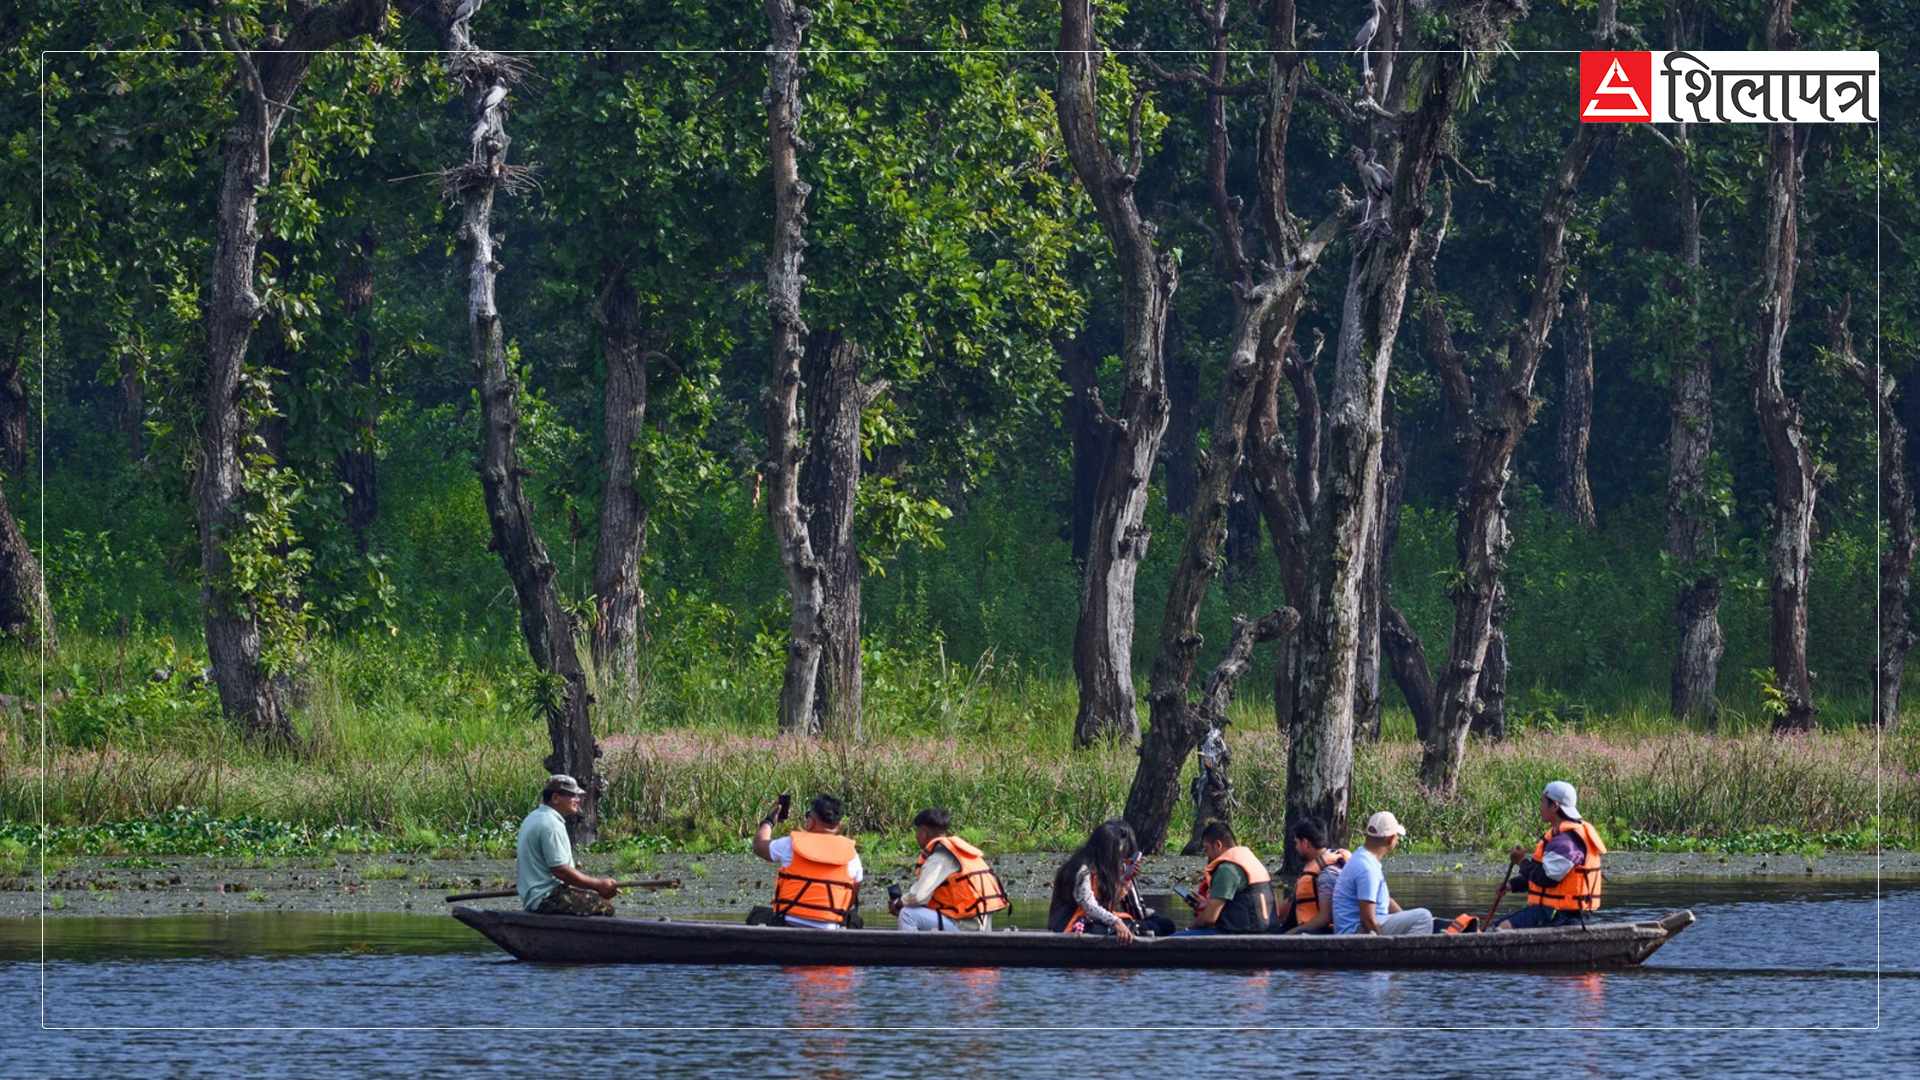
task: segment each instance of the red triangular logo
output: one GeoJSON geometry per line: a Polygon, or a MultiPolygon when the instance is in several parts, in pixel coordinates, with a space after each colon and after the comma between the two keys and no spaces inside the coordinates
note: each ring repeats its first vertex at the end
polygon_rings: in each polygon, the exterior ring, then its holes
{"type": "Polygon", "coordinates": [[[1643,52],[1582,52],[1581,57],[1581,121],[1586,122],[1651,122],[1652,76],[1651,54],[1643,52]]]}

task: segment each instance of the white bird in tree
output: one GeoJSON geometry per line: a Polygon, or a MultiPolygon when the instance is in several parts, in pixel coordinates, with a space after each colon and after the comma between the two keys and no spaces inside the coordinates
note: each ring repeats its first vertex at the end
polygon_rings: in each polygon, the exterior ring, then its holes
{"type": "Polygon", "coordinates": [[[496,84],[490,88],[483,100],[481,106],[481,113],[490,112],[502,103],[508,95],[508,91],[505,86],[496,84]]]}
{"type": "Polygon", "coordinates": [[[1371,82],[1372,76],[1369,52],[1370,46],[1378,34],[1383,14],[1380,0],[1372,0],[1372,15],[1358,31],[1353,42],[1353,51],[1361,56],[1363,67],[1363,81],[1371,82]]]}
{"type": "Polygon", "coordinates": [[[484,0],[462,0],[455,12],[452,25],[465,25],[476,12],[482,7],[484,0]]]}

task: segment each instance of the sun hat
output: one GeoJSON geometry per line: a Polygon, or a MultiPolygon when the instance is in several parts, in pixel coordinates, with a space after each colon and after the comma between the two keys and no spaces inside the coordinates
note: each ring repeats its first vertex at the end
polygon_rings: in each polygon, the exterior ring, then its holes
{"type": "Polygon", "coordinates": [[[1391,811],[1381,811],[1372,815],[1368,820],[1365,831],[1369,837],[1385,838],[1397,835],[1406,836],[1406,830],[1391,811]]]}
{"type": "Polygon", "coordinates": [[[1574,821],[1581,821],[1577,806],[1577,791],[1570,783],[1556,780],[1547,784],[1543,791],[1543,798],[1555,803],[1567,818],[1574,821]]]}

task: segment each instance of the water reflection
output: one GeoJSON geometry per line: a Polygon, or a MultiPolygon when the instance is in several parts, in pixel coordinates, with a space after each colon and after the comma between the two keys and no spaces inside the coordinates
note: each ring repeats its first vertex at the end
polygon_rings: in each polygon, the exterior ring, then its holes
{"type": "MultiPolygon", "coordinates": [[[[1920,880],[1890,881],[1879,904],[1871,882],[1690,880],[1609,888],[1622,916],[1692,906],[1702,919],[1640,971],[1575,976],[1508,973],[1283,971],[1243,973],[1040,970],[552,966],[516,963],[451,919],[410,916],[247,916],[120,920],[48,920],[49,964],[22,962],[40,954],[40,922],[0,924],[0,1016],[45,1018],[55,1028],[233,1027],[215,1036],[175,1031],[25,1031],[8,1037],[6,1062],[48,1060],[44,1073],[98,1077],[276,1073],[291,1058],[305,1070],[410,1077],[455,1067],[480,1073],[548,1068],[559,1028],[567,1051],[603,1068],[644,1075],[713,1074],[722,1060],[759,1075],[770,1070],[812,1076],[897,1075],[924,1060],[963,1060],[984,1073],[1081,1072],[1096,1054],[1131,1071],[1271,1067],[1297,1053],[1298,1035],[1219,1036],[1225,1028],[1282,1028],[1359,1053],[1383,1076],[1509,1073],[1519,1033],[1566,1027],[1608,1029],[1607,1039],[1565,1038],[1556,1069],[1613,1076],[1632,1071],[1741,1074],[1815,1052],[1885,1076],[1906,1075],[1911,1061],[1900,1042],[1842,1029],[1912,1029],[1902,1017],[1920,1016],[1920,880]],[[1127,1038],[1058,1034],[1060,1027],[1181,1029],[1127,1038]],[[1394,1035],[1399,1028],[1471,1029],[1394,1035]]],[[[1409,900],[1446,912],[1476,893],[1475,882],[1412,882],[1395,886],[1409,900]]]]}

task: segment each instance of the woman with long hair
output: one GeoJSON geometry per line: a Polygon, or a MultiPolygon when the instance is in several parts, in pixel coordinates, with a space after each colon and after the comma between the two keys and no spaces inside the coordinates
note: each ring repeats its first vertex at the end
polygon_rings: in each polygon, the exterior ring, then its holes
{"type": "Polygon", "coordinates": [[[1083,844],[1057,872],[1053,884],[1048,924],[1051,931],[1115,936],[1129,944],[1143,921],[1156,932],[1162,919],[1153,918],[1153,912],[1142,905],[1132,885],[1141,854],[1136,834],[1126,821],[1115,818],[1098,825],[1083,844]]]}

